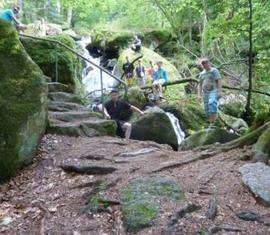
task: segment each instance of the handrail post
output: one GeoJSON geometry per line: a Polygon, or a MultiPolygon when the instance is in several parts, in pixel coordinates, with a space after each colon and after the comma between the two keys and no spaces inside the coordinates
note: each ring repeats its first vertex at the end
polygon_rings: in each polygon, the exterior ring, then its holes
{"type": "Polygon", "coordinates": [[[58,82],[58,53],[57,48],[58,50],[58,46],[56,43],[55,56],[55,82],[58,82]]]}
{"type": "Polygon", "coordinates": [[[104,110],[104,97],[103,84],[103,80],[102,69],[100,69],[100,76],[101,90],[101,97],[102,107],[102,111],[103,119],[105,117],[104,110]]]}

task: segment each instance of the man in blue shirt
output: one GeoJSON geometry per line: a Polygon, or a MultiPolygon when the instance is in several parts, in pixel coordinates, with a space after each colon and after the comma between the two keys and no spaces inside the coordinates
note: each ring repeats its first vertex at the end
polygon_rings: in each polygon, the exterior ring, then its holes
{"type": "Polygon", "coordinates": [[[162,85],[167,82],[168,82],[168,75],[167,71],[163,68],[162,67],[162,61],[158,61],[160,62],[157,62],[157,70],[155,70],[153,76],[154,74],[154,80],[152,84],[152,88],[155,100],[156,99],[163,98],[162,93],[162,85]]]}
{"type": "Polygon", "coordinates": [[[3,10],[0,14],[0,19],[1,19],[10,23],[15,23],[17,29],[22,30],[27,28],[26,25],[22,24],[18,19],[16,19],[15,15],[17,15],[19,13],[20,9],[20,7],[16,5],[15,5],[11,8],[13,9],[7,9],[3,10]]]}

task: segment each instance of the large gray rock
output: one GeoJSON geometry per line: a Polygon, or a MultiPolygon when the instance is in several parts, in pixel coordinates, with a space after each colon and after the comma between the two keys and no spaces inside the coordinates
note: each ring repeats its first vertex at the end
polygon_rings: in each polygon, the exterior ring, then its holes
{"type": "Polygon", "coordinates": [[[40,140],[45,130],[46,125],[47,107],[47,85],[45,81],[45,77],[37,65],[33,62],[24,49],[19,41],[16,29],[10,24],[0,20],[0,72],[1,76],[0,81],[0,166],[0,181],[7,179],[15,174],[22,165],[30,162],[35,154],[40,140]]]}
{"type": "Polygon", "coordinates": [[[178,139],[170,120],[166,113],[160,109],[156,108],[153,108],[148,111],[145,115],[133,123],[132,128],[131,138],[133,139],[142,140],[151,140],[161,144],[167,144],[171,146],[175,149],[179,148],[178,147],[178,139]]]}
{"type": "Polygon", "coordinates": [[[121,202],[123,214],[123,219],[128,231],[135,232],[139,230],[144,227],[151,225],[153,221],[157,216],[159,212],[160,204],[160,199],[165,197],[167,201],[168,200],[179,201],[184,199],[184,193],[180,187],[174,179],[169,177],[159,176],[154,177],[136,178],[129,182],[129,184],[121,190],[121,202]]]}
{"type": "Polygon", "coordinates": [[[200,146],[213,144],[218,142],[219,143],[225,143],[235,139],[239,137],[238,135],[229,132],[224,129],[220,128],[207,128],[209,129],[204,129],[195,133],[187,138],[180,144],[179,149],[180,150],[189,150],[200,146]]]}
{"type": "Polygon", "coordinates": [[[264,163],[258,162],[256,163],[251,163],[243,165],[239,170],[241,172],[242,178],[243,183],[255,194],[255,196],[259,197],[265,204],[270,205],[270,167],[265,165],[264,163]]]}

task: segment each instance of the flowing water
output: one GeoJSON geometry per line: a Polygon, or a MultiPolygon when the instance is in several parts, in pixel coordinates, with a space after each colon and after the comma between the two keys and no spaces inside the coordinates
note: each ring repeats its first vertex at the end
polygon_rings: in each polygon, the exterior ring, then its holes
{"type": "Polygon", "coordinates": [[[179,145],[180,145],[182,141],[183,141],[185,137],[185,133],[183,131],[180,126],[179,121],[175,116],[174,114],[167,112],[166,113],[166,114],[170,120],[175,132],[176,136],[177,136],[178,144],[179,145]]]}
{"type": "MultiPolygon", "coordinates": [[[[86,65],[82,73],[82,81],[86,88],[87,92],[92,94],[94,96],[100,96],[101,94],[101,70],[95,66],[94,66],[90,63],[86,61],[86,65]]],[[[91,38],[89,37],[84,37],[79,41],[77,42],[79,46],[83,49],[83,53],[84,57],[85,57],[97,65],[100,65],[100,58],[93,58],[90,54],[86,47],[90,42],[91,44],[91,38]]],[[[102,71],[103,83],[103,88],[105,91],[110,89],[116,86],[117,82],[114,78],[103,72],[102,71]]],[[[114,72],[113,70],[112,73],[114,72]]]]}

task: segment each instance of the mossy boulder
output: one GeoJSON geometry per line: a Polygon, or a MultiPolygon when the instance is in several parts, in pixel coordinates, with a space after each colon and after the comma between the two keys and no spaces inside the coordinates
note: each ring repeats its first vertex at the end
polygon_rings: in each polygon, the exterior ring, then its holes
{"type": "Polygon", "coordinates": [[[188,150],[201,146],[208,145],[216,143],[224,143],[228,142],[237,138],[239,138],[239,136],[233,133],[231,133],[224,129],[218,128],[207,128],[209,129],[204,129],[193,134],[187,138],[180,144],[179,149],[182,150],[188,150]]]}
{"type": "Polygon", "coordinates": [[[254,120],[252,124],[252,129],[255,129],[261,126],[265,123],[269,121],[270,121],[270,107],[268,111],[258,112],[256,115],[254,120]]]}
{"type": "MultiPolygon", "coordinates": [[[[142,47],[141,53],[143,54],[142,60],[142,64],[144,65],[146,69],[149,67],[149,61],[153,61],[154,63],[160,61],[164,62],[163,63],[163,67],[167,70],[169,79],[169,81],[173,81],[179,79],[180,77],[179,73],[174,65],[172,64],[166,59],[157,53],[152,50],[145,47],[142,47]]],[[[123,72],[122,67],[123,65],[126,61],[126,56],[129,56],[131,62],[141,54],[134,53],[131,49],[125,49],[120,55],[117,66],[121,75],[123,72]]],[[[151,85],[151,81],[149,76],[147,74],[146,79],[146,83],[151,85]]],[[[135,68],[137,66],[136,62],[135,64],[135,68]]]]}
{"type": "Polygon", "coordinates": [[[219,113],[221,119],[227,124],[234,130],[240,134],[246,134],[244,133],[248,132],[249,128],[248,124],[242,119],[227,115],[221,111],[219,113]]]}
{"type": "Polygon", "coordinates": [[[226,114],[231,116],[240,118],[245,109],[246,98],[241,95],[237,96],[238,95],[231,95],[225,96],[220,99],[219,102],[220,102],[219,109],[226,114]]]}
{"type": "Polygon", "coordinates": [[[151,225],[153,221],[157,216],[159,212],[160,204],[162,199],[177,201],[184,199],[184,193],[174,179],[169,177],[159,176],[155,176],[157,177],[137,178],[133,180],[125,187],[121,191],[121,200],[123,215],[123,219],[128,231],[131,232],[135,232],[139,230],[144,227],[151,225]]]}
{"type": "MultiPolygon", "coordinates": [[[[79,94],[83,97],[85,92],[83,86],[81,82],[81,62],[79,58],[74,54],[65,48],[61,46],[56,43],[48,41],[37,40],[29,38],[22,38],[20,39],[27,52],[31,57],[37,64],[41,69],[45,75],[51,78],[54,83],[56,81],[65,84],[69,86],[69,90],[74,93],[79,94]]],[[[56,35],[44,38],[47,39],[51,39],[59,41],[65,44],[75,50],[75,43],[73,39],[67,35],[61,34],[60,35],[56,35]]]]}
{"type": "Polygon", "coordinates": [[[161,144],[167,144],[171,146],[175,149],[177,149],[179,144],[178,141],[177,135],[171,122],[168,116],[163,110],[156,108],[150,108],[152,109],[148,109],[145,115],[136,120],[132,123],[132,128],[131,137],[132,139],[143,140],[151,140],[161,144]]]}
{"type": "Polygon", "coordinates": [[[92,35],[92,45],[95,46],[102,48],[102,49],[109,58],[117,58],[119,55],[120,49],[125,48],[131,46],[134,35],[133,33],[129,31],[125,31],[121,30],[121,31],[114,29],[103,28],[99,27],[92,30],[91,37],[92,35]]]}
{"type": "Polygon", "coordinates": [[[141,38],[143,45],[150,47],[154,47],[155,48],[165,43],[173,40],[173,36],[172,36],[171,32],[170,32],[166,30],[152,30],[150,31],[144,32],[140,34],[139,35],[140,39],[141,38]]]}
{"type": "Polygon", "coordinates": [[[209,125],[208,119],[206,114],[202,107],[201,103],[195,98],[189,97],[182,97],[181,99],[179,95],[179,99],[178,101],[162,103],[158,106],[162,109],[167,112],[169,112],[175,115],[178,119],[182,128],[187,134],[191,134],[202,129],[203,128],[209,125]]]}
{"type": "Polygon", "coordinates": [[[143,109],[145,106],[147,102],[147,101],[144,94],[143,90],[136,86],[128,89],[128,99],[129,103],[141,109],[143,109]]]}
{"type": "Polygon", "coordinates": [[[18,38],[16,29],[12,25],[0,20],[0,61],[3,61],[0,65],[0,72],[1,76],[0,83],[0,167],[0,182],[13,176],[22,165],[30,162],[35,154],[40,140],[45,130],[47,111],[47,86],[45,81],[45,77],[39,67],[33,62],[24,49],[18,38]]]}

